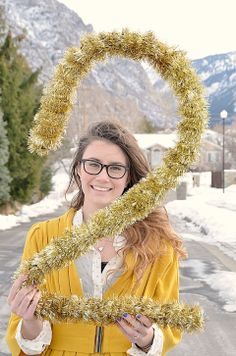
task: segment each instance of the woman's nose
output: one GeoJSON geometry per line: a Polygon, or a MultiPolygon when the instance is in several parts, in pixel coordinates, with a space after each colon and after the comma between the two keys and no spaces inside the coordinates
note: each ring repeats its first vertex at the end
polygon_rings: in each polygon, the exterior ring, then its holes
{"type": "Polygon", "coordinates": [[[110,176],[109,178],[106,167],[104,166],[101,171],[97,176],[100,178],[102,178],[108,180],[109,180],[110,176]]]}

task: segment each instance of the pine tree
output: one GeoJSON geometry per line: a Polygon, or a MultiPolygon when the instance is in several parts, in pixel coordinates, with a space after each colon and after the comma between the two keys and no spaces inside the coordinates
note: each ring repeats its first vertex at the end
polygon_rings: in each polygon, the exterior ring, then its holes
{"type": "Polygon", "coordinates": [[[40,188],[41,196],[44,197],[51,191],[53,187],[52,180],[52,175],[53,173],[50,166],[46,165],[45,165],[42,171],[42,174],[40,184],[40,188]]]}
{"type": "Polygon", "coordinates": [[[8,33],[0,49],[0,87],[2,95],[2,100],[1,104],[4,115],[3,118],[7,125],[7,134],[9,142],[9,152],[10,156],[7,164],[12,180],[10,184],[10,191],[11,199],[22,203],[29,202],[34,191],[39,187],[44,159],[30,153],[27,148],[27,139],[29,130],[32,125],[33,118],[37,108],[38,108],[41,91],[37,83],[38,72],[32,73],[24,57],[19,54],[16,42],[12,37],[11,33],[8,33]]]}
{"type": "Polygon", "coordinates": [[[6,165],[8,161],[9,157],[9,149],[8,151],[9,143],[7,137],[6,127],[5,129],[6,124],[3,120],[3,115],[0,109],[0,206],[4,205],[4,204],[10,200],[10,187],[9,185],[11,181],[9,171],[6,165]]]}
{"type": "Polygon", "coordinates": [[[157,127],[155,127],[155,125],[150,119],[145,116],[144,116],[141,121],[140,125],[139,126],[139,132],[142,133],[156,133],[157,131],[157,127]]]}
{"type": "Polygon", "coordinates": [[[6,27],[5,16],[4,5],[2,4],[0,4],[0,45],[1,45],[4,39],[6,32],[6,27]]]}

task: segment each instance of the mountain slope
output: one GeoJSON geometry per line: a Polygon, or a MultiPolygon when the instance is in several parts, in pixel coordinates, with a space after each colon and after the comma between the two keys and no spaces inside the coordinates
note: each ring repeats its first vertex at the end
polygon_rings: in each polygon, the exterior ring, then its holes
{"type": "MultiPolygon", "coordinates": [[[[140,63],[125,59],[110,59],[105,63],[98,63],[82,83],[78,91],[78,99],[75,104],[74,120],[82,122],[110,118],[118,119],[126,123],[132,129],[137,129],[141,121],[146,118],[154,122],[160,127],[171,127],[177,119],[174,111],[166,110],[169,105],[165,103],[165,99],[151,84],[147,74],[140,63]]],[[[66,48],[73,46],[78,46],[82,35],[93,30],[91,25],[86,26],[78,15],[56,0],[7,0],[6,10],[8,22],[14,34],[25,33],[25,38],[21,44],[21,50],[33,69],[42,68],[40,79],[44,84],[51,78],[54,66],[61,59],[66,48]]],[[[78,122],[74,122],[73,129],[79,128],[78,122]]]]}
{"type": "Polygon", "coordinates": [[[211,120],[211,124],[215,125],[221,121],[220,117],[220,113],[223,109],[227,111],[229,116],[228,123],[232,122],[236,117],[236,52],[232,52],[225,54],[220,54],[203,58],[203,59],[194,61],[193,64],[201,78],[206,88],[206,90],[210,107],[211,120]]]}

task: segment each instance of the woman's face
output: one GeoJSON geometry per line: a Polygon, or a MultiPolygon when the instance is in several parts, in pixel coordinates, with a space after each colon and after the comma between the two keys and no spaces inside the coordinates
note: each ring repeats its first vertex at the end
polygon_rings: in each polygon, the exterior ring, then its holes
{"type": "MultiPolygon", "coordinates": [[[[81,185],[84,195],[84,206],[100,209],[109,205],[117,198],[121,196],[128,182],[128,170],[122,178],[116,179],[109,177],[105,167],[102,170],[99,174],[95,175],[88,174],[84,169],[81,162],[78,171],[80,177],[81,185]]],[[[82,159],[89,159],[104,164],[115,164],[127,166],[128,162],[125,154],[119,146],[108,141],[100,140],[95,140],[86,147],[82,159]]]]}

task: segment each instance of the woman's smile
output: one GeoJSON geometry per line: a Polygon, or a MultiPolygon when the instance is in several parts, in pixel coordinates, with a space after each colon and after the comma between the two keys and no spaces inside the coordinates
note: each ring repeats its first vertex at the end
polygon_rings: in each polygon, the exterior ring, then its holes
{"type": "Polygon", "coordinates": [[[112,188],[99,186],[95,185],[91,185],[92,189],[96,191],[103,192],[108,192],[112,190],[112,188]]]}

